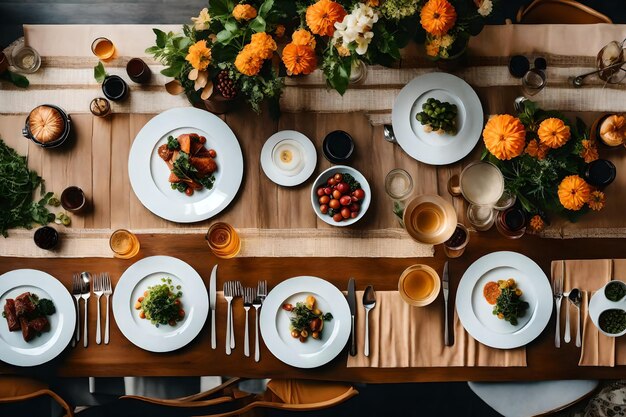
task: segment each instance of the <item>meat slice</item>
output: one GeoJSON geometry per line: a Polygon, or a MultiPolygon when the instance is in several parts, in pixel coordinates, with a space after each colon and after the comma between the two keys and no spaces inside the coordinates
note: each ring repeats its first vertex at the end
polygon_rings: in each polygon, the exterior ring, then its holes
{"type": "Polygon", "coordinates": [[[190,157],[190,163],[198,170],[198,174],[203,177],[212,173],[217,170],[217,164],[213,158],[209,157],[204,157],[200,158],[196,157],[190,157]]]}
{"type": "Polygon", "coordinates": [[[28,342],[29,341],[35,336],[35,332],[33,328],[29,325],[29,321],[24,317],[20,317],[19,320],[22,332],[23,338],[24,340],[28,342]]]}
{"type": "Polygon", "coordinates": [[[21,317],[34,311],[36,307],[35,306],[31,299],[31,292],[25,292],[15,298],[15,309],[17,317],[21,317]]]}
{"type": "Polygon", "coordinates": [[[167,162],[171,159],[173,155],[173,151],[169,149],[167,144],[164,144],[158,147],[158,154],[163,160],[167,162]]]}
{"type": "Polygon", "coordinates": [[[38,317],[28,322],[28,326],[34,330],[35,331],[40,333],[46,330],[48,326],[49,322],[46,317],[38,317]]]}
{"type": "Polygon", "coordinates": [[[177,139],[180,145],[180,150],[188,154],[190,153],[192,139],[190,134],[181,134],[177,139]]]}
{"type": "Polygon", "coordinates": [[[8,323],[9,331],[16,331],[20,329],[20,325],[16,314],[15,307],[15,301],[12,299],[7,299],[4,307],[4,311],[7,322],[8,323]]]}

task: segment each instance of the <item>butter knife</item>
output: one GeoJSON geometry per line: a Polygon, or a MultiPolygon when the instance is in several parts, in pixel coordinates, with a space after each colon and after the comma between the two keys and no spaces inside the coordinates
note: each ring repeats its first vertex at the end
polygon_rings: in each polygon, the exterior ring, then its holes
{"type": "Polygon", "coordinates": [[[356,346],[355,320],[356,308],[356,297],[355,282],[354,278],[349,278],[347,299],[350,311],[351,317],[351,329],[350,348],[349,352],[351,356],[356,356],[357,351],[356,346]]]}
{"type": "Polygon", "coordinates": [[[443,293],[444,303],[444,346],[451,346],[452,344],[450,339],[448,321],[448,310],[449,288],[449,270],[448,261],[446,261],[444,265],[443,275],[442,282],[443,293]]]}
{"type": "Polygon", "coordinates": [[[216,283],[218,265],[216,264],[213,268],[210,279],[209,288],[209,292],[211,315],[211,348],[216,350],[216,298],[217,294],[216,283]]]}

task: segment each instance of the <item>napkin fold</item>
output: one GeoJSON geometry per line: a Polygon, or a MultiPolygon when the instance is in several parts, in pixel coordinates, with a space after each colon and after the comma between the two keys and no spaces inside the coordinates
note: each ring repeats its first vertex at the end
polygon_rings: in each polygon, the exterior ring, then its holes
{"type": "Polygon", "coordinates": [[[357,356],[348,356],[347,367],[381,367],[385,368],[412,367],[476,366],[483,367],[519,367],[527,365],[525,347],[504,350],[487,347],[474,339],[464,330],[458,316],[454,313],[453,325],[450,329],[455,337],[454,345],[450,347],[444,346],[443,334],[444,324],[443,302],[439,299],[425,307],[413,307],[404,302],[397,291],[376,291],[376,307],[370,311],[369,320],[370,342],[370,357],[363,356],[363,351],[365,336],[365,312],[362,302],[363,291],[357,291],[357,315],[356,322],[357,344],[357,356]]]}
{"type": "MultiPolygon", "coordinates": [[[[605,366],[626,365],[626,340],[622,338],[614,338],[603,335],[593,323],[588,312],[588,306],[593,294],[609,281],[616,279],[626,281],[626,259],[599,259],[595,260],[565,260],[564,291],[569,291],[573,288],[578,288],[583,292],[582,309],[582,322],[583,328],[581,353],[579,362],[579,366],[605,366]]],[[[566,309],[570,309],[572,344],[575,340],[576,324],[576,308],[563,298],[560,321],[562,334],[564,330],[566,309]]],[[[551,273],[552,279],[562,276],[562,260],[551,262],[551,273]]]]}

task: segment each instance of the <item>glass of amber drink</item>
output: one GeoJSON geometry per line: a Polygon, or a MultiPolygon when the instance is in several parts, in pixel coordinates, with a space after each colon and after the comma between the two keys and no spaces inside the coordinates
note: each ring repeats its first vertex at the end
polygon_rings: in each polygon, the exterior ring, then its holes
{"type": "Polygon", "coordinates": [[[115,53],[115,47],[112,41],[104,37],[99,37],[92,42],[91,49],[92,51],[99,59],[104,60],[110,59],[115,53]]]}
{"type": "Polygon", "coordinates": [[[210,226],[205,238],[212,251],[217,257],[227,259],[235,257],[240,252],[241,246],[241,242],[237,232],[231,225],[223,222],[219,222],[210,226]]]}
{"type": "Polygon", "coordinates": [[[114,231],[110,238],[110,247],[113,252],[115,257],[122,259],[129,259],[137,255],[140,248],[140,244],[136,236],[130,231],[123,229],[121,229],[114,231]]]}

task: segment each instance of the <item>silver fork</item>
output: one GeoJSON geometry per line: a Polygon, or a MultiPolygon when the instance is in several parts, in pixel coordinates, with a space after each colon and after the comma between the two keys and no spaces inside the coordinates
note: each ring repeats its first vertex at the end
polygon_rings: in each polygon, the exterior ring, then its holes
{"type": "Polygon", "coordinates": [[[244,290],[244,308],[246,316],[245,319],[245,325],[244,348],[244,354],[247,358],[250,356],[249,343],[249,311],[252,306],[255,295],[255,289],[247,287],[244,290]]]}
{"type": "Polygon", "coordinates": [[[79,308],[82,291],[82,284],[80,276],[77,272],[72,275],[72,294],[76,301],[76,314],[75,335],[72,339],[71,347],[75,347],[77,343],[80,339],[80,308],[79,308]]]}
{"type": "MultiPolygon", "coordinates": [[[[237,297],[243,297],[243,287],[240,281],[233,281],[233,288],[232,292],[233,300],[237,297]]],[[[234,315],[232,311],[232,304],[230,307],[231,322],[230,323],[230,342],[231,350],[235,348],[234,322],[234,315]]]]}
{"type": "Polygon", "coordinates": [[[100,301],[100,297],[104,294],[103,283],[103,274],[95,275],[93,285],[93,292],[97,298],[97,320],[96,339],[96,343],[100,345],[102,340],[101,333],[101,322],[100,301]]]}
{"type": "Polygon", "coordinates": [[[109,329],[110,325],[109,324],[109,297],[113,293],[111,280],[108,273],[103,273],[103,280],[104,280],[103,284],[104,293],[106,300],[105,326],[104,339],[104,343],[107,344],[109,343],[109,333],[110,335],[109,329]]]}
{"type": "Polygon", "coordinates": [[[81,296],[84,300],[84,316],[83,339],[84,343],[83,344],[85,348],[88,346],[88,300],[90,297],[90,283],[91,279],[88,272],[81,272],[82,285],[81,296]]]}
{"type": "Polygon", "coordinates": [[[565,262],[563,259],[562,263],[562,267],[560,276],[552,280],[553,296],[555,301],[556,311],[556,320],[555,343],[555,347],[560,348],[560,311],[561,303],[563,295],[563,278],[565,267],[565,262]]]}
{"type": "Polygon", "coordinates": [[[257,286],[257,289],[252,305],[255,309],[255,361],[258,362],[260,361],[260,353],[259,332],[259,309],[262,305],[262,300],[261,302],[260,294],[262,290],[260,281],[257,286]]]}
{"type": "Polygon", "coordinates": [[[231,332],[232,316],[231,304],[233,297],[234,281],[228,281],[224,283],[223,292],[224,290],[224,297],[227,302],[227,317],[225,345],[227,355],[231,355],[231,342],[230,344],[231,332]]]}

